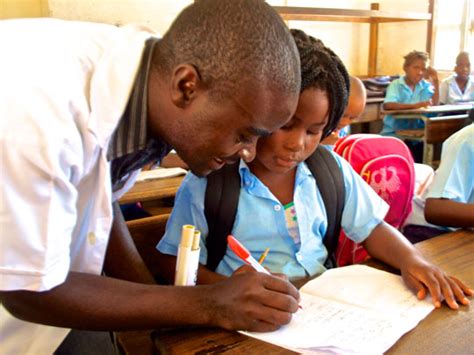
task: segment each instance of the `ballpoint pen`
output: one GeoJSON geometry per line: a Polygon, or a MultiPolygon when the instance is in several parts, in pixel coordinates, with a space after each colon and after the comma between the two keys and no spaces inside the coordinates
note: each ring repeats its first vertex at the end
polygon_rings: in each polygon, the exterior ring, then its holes
{"type": "MultiPolygon", "coordinates": [[[[228,240],[228,244],[232,251],[244,261],[255,269],[256,271],[271,275],[271,273],[266,269],[254,258],[252,256],[248,250],[234,237],[232,235],[228,235],[227,242],[228,240]]],[[[265,257],[266,253],[269,248],[267,249],[260,258],[261,259],[265,257]]],[[[298,305],[298,309],[302,309],[302,305],[298,305]]]]}

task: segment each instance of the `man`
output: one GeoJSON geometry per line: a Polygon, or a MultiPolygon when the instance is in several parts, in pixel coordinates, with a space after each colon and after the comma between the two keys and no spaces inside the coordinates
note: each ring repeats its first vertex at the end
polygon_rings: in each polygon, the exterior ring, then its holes
{"type": "Polygon", "coordinates": [[[217,285],[201,287],[174,287],[147,285],[153,283],[134,247],[115,201],[131,185],[138,170],[149,162],[159,160],[173,147],[195,174],[203,175],[241,157],[249,161],[254,158],[256,140],[286,123],[296,108],[300,83],[298,53],[289,32],[277,13],[261,0],[201,0],[188,7],[180,14],[162,40],[156,40],[144,31],[98,24],[79,23],[48,19],[1,21],[0,42],[2,49],[0,60],[0,104],[2,157],[1,210],[2,251],[0,255],[1,295],[0,325],[2,353],[52,353],[68,332],[57,327],[96,330],[146,329],[166,326],[195,324],[261,331],[273,330],[289,322],[297,308],[298,292],[292,285],[276,277],[255,273],[239,275],[217,285]]]}

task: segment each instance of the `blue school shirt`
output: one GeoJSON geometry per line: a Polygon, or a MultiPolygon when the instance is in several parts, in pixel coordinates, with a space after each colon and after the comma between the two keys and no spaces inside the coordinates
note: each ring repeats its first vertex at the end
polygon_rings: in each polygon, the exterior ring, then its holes
{"type": "MultiPolygon", "coordinates": [[[[257,260],[268,246],[270,251],[264,263],[272,272],[285,274],[291,279],[316,275],[326,270],[323,265],[327,257],[327,252],[322,240],[327,228],[327,218],[322,197],[316,186],[314,178],[306,164],[302,163],[297,167],[293,201],[297,216],[300,240],[297,244],[290,234],[286,223],[284,207],[273,195],[270,191],[249,169],[245,162],[241,161],[239,170],[241,177],[241,190],[238,208],[232,234],[242,242],[257,260]]],[[[356,242],[362,242],[384,218],[388,210],[388,206],[360,177],[345,160],[333,153],[342,169],[346,193],[341,225],[348,236],[356,242]]],[[[195,225],[202,233],[200,263],[206,265],[207,253],[204,242],[208,234],[208,228],[204,213],[204,201],[207,179],[198,177],[189,172],[184,180],[176,196],[174,209],[170,217],[165,235],[157,246],[158,250],[166,254],[177,255],[182,225],[187,224],[195,225]]],[[[229,275],[245,263],[228,248],[224,257],[216,269],[219,274],[229,275]]]]}
{"type": "Polygon", "coordinates": [[[446,198],[457,202],[474,204],[474,123],[457,132],[450,137],[443,143],[440,167],[436,170],[434,179],[428,189],[426,198],[446,198]]]}
{"type": "MultiPolygon", "coordinates": [[[[405,77],[400,78],[395,80],[388,86],[384,103],[393,102],[411,104],[429,100],[433,97],[434,90],[433,86],[427,80],[422,80],[416,85],[414,90],[412,91],[405,81],[405,77]]],[[[424,122],[420,119],[402,119],[398,118],[396,119],[391,115],[386,115],[384,118],[384,126],[381,132],[382,135],[387,135],[394,136],[396,130],[415,129],[419,129],[424,127],[424,122]]]]}

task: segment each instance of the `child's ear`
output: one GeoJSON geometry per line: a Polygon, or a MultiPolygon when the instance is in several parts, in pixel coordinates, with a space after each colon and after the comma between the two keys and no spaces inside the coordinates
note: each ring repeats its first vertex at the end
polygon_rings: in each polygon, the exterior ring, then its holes
{"type": "Polygon", "coordinates": [[[171,82],[171,99],[174,104],[182,109],[188,105],[196,98],[198,89],[201,85],[199,74],[194,66],[187,64],[183,64],[176,67],[172,73],[171,82]]]}

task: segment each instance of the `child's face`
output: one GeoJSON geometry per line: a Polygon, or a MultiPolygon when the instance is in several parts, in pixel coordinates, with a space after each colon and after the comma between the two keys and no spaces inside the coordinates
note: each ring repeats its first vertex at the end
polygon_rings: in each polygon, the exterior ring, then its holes
{"type": "Polygon", "coordinates": [[[456,66],[455,67],[455,71],[458,77],[462,79],[466,80],[470,74],[471,70],[471,67],[469,59],[467,56],[461,56],[456,66]]]}
{"type": "Polygon", "coordinates": [[[406,74],[406,78],[408,82],[415,85],[420,82],[423,78],[424,74],[426,70],[426,62],[425,60],[420,58],[421,59],[416,59],[410,64],[404,67],[404,70],[406,74]]]}
{"type": "Polygon", "coordinates": [[[347,107],[345,111],[338,124],[337,129],[341,129],[351,124],[353,120],[357,119],[363,112],[365,108],[365,97],[359,97],[358,95],[350,94],[347,107]]]}
{"type": "Polygon", "coordinates": [[[315,150],[320,142],[324,128],[328,122],[328,113],[329,105],[326,93],[320,89],[310,88],[302,92],[300,96],[296,112],[288,123],[267,137],[261,138],[257,145],[257,153],[255,161],[251,163],[274,173],[285,173],[293,169],[301,162],[308,158],[315,150]]]}

